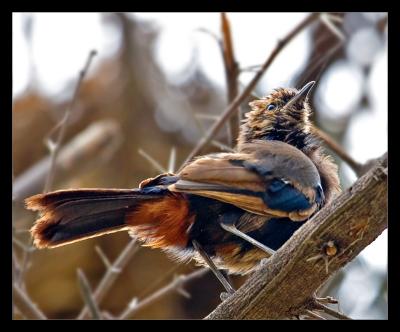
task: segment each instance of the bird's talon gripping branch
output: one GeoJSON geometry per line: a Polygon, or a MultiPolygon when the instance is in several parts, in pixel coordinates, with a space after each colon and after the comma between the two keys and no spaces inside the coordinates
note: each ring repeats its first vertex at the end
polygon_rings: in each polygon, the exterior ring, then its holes
{"type": "Polygon", "coordinates": [[[260,262],[260,267],[263,267],[267,265],[268,264],[269,264],[271,257],[267,257],[269,258],[263,258],[260,262]]]}
{"type": "Polygon", "coordinates": [[[234,294],[235,293],[222,292],[221,294],[220,292],[220,297],[221,301],[223,301],[227,300],[230,296],[234,294]]]}

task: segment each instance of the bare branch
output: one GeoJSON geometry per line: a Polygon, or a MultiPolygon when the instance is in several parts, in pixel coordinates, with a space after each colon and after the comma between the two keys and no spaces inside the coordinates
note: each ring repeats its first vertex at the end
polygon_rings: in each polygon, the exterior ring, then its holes
{"type": "Polygon", "coordinates": [[[319,320],[325,320],[327,319],[310,310],[306,310],[306,314],[314,319],[319,320]]]}
{"type": "MultiPolygon", "coordinates": [[[[93,123],[77,135],[60,150],[56,162],[58,171],[61,172],[63,177],[70,176],[70,174],[76,174],[78,170],[85,169],[90,165],[99,165],[99,158],[107,157],[114,151],[121,141],[120,127],[115,121],[109,120],[102,120],[93,123]]],[[[51,157],[47,156],[32,166],[23,173],[17,177],[13,183],[13,199],[19,201],[40,191],[44,184],[47,176],[51,168],[51,157]]]]}
{"type": "Polygon", "coordinates": [[[138,149],[138,153],[146,159],[158,172],[162,173],[166,173],[167,171],[159,162],[142,149],[138,149]]]}
{"type": "Polygon", "coordinates": [[[15,281],[19,279],[20,267],[15,251],[16,250],[12,250],[12,278],[14,283],[15,281]]]}
{"type": "Polygon", "coordinates": [[[351,318],[345,315],[344,314],[330,308],[325,305],[318,303],[316,303],[316,310],[320,310],[329,315],[336,318],[343,320],[351,320],[351,318]]]}
{"type": "MultiPolygon", "coordinates": [[[[25,287],[24,282],[24,277],[29,265],[31,255],[36,249],[32,247],[29,247],[25,246],[30,249],[28,250],[23,249],[23,254],[22,261],[20,265],[20,268],[17,281],[16,281],[18,286],[22,288],[24,288],[25,287]]],[[[15,236],[13,239],[15,244],[15,236]]]]}
{"type": "Polygon", "coordinates": [[[313,127],[313,130],[314,134],[324,141],[329,148],[333,151],[344,161],[353,169],[358,176],[360,176],[364,173],[364,169],[363,165],[355,161],[340,145],[333,140],[334,139],[320,129],[316,127],[313,127]]]}
{"type": "Polygon", "coordinates": [[[346,38],[343,32],[337,27],[336,27],[332,21],[332,15],[331,15],[327,13],[323,13],[320,15],[320,19],[323,24],[341,41],[343,42],[347,39],[346,38]]]}
{"type": "Polygon", "coordinates": [[[223,151],[229,152],[233,152],[236,151],[232,148],[218,141],[214,140],[212,140],[211,143],[213,146],[217,147],[223,151]]]}
{"type": "Polygon", "coordinates": [[[215,33],[208,29],[204,28],[198,28],[194,30],[200,32],[201,32],[206,34],[213,38],[218,44],[221,44],[221,40],[220,39],[215,33]]]}
{"type": "MultiPolygon", "coordinates": [[[[221,44],[224,63],[226,84],[227,86],[227,100],[230,104],[236,97],[238,93],[239,84],[238,83],[239,70],[239,66],[236,60],[233,47],[232,34],[231,30],[230,23],[225,13],[221,13],[221,20],[222,42],[221,44]]],[[[238,135],[240,124],[240,104],[236,109],[232,111],[232,115],[229,122],[227,122],[229,131],[228,143],[235,146],[235,140],[238,135]]]]}
{"type": "Polygon", "coordinates": [[[12,242],[24,251],[29,252],[31,252],[35,250],[35,247],[26,245],[26,244],[21,241],[14,236],[12,238],[12,242]]]}
{"type": "MultiPolygon", "coordinates": [[[[160,298],[173,291],[179,291],[182,295],[182,286],[186,283],[192,280],[200,277],[204,275],[209,270],[206,268],[201,268],[203,269],[198,269],[191,273],[187,275],[182,275],[175,278],[167,285],[158,290],[144,299],[140,301],[137,305],[130,305],[123,311],[119,317],[119,319],[127,319],[132,316],[140,310],[149,305],[160,299],[160,298]]],[[[187,293],[184,294],[187,296],[187,293]]]]}
{"type": "Polygon", "coordinates": [[[148,293],[152,292],[161,284],[168,279],[183,266],[181,265],[176,265],[162,275],[157,279],[153,281],[152,282],[152,283],[142,290],[137,296],[138,299],[142,298],[148,294],[148,293]]]}
{"type": "Polygon", "coordinates": [[[263,66],[260,64],[256,65],[253,65],[241,68],[240,71],[241,72],[255,72],[259,70],[263,66]]]}
{"type": "Polygon", "coordinates": [[[43,320],[47,319],[47,318],[40,309],[36,306],[25,292],[18,286],[14,283],[13,284],[13,300],[14,304],[18,309],[22,315],[28,319],[38,319],[43,320]]]}
{"type": "Polygon", "coordinates": [[[188,156],[182,166],[188,161],[200,153],[205,146],[211,141],[230,117],[237,109],[243,101],[247,98],[266,71],[270,66],[276,57],[292,39],[296,36],[319,17],[319,13],[313,13],[308,16],[291,31],[290,31],[286,37],[281,40],[260,69],[251,81],[246,87],[223,112],[219,120],[213,125],[188,156]]]}
{"type": "Polygon", "coordinates": [[[176,165],[176,148],[174,147],[171,148],[171,150],[168,165],[168,172],[170,173],[174,173],[176,165]]]}
{"type": "Polygon", "coordinates": [[[86,304],[86,305],[89,309],[93,318],[98,320],[102,319],[102,316],[98,306],[94,297],[88,281],[84,273],[81,269],[77,269],[77,275],[80,288],[82,296],[86,304]]]}
{"type": "Polygon", "coordinates": [[[341,41],[339,41],[327,52],[323,55],[322,56],[318,54],[317,54],[313,57],[317,59],[315,59],[315,62],[314,59],[310,61],[311,65],[307,67],[307,69],[300,82],[299,86],[301,86],[309,81],[312,76],[312,80],[318,81],[324,69],[328,63],[329,61],[335,54],[337,52],[343,47],[344,43],[341,41]],[[315,73],[316,68],[317,68],[320,67],[318,73],[315,73]]]}
{"type": "MultiPolygon", "coordinates": [[[[136,252],[138,248],[137,244],[135,239],[132,239],[126,246],[114,262],[110,268],[108,268],[102,279],[94,292],[94,298],[96,302],[100,304],[103,299],[112,286],[122,270],[123,270],[132,257],[136,252]]],[[[79,314],[78,319],[83,319],[87,317],[88,311],[88,307],[86,304],[79,314]]]]}
{"type": "Polygon", "coordinates": [[[108,258],[101,248],[102,247],[100,247],[96,245],[95,248],[96,251],[104,264],[107,269],[111,269],[112,267],[112,265],[108,258]]]}
{"type": "Polygon", "coordinates": [[[57,138],[55,142],[50,150],[50,167],[47,178],[45,183],[44,192],[48,192],[51,189],[56,169],[57,164],[56,163],[57,157],[65,136],[69,118],[72,110],[74,108],[77,98],[81,84],[88,70],[93,58],[97,53],[94,49],[89,54],[84,68],[80,71],[79,76],[70,105],[67,108],[59,126],[60,128],[57,138]]]}

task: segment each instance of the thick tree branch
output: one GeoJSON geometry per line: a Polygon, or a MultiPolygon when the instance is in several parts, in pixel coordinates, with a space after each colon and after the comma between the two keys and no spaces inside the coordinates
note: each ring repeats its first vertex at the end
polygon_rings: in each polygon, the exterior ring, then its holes
{"type": "Polygon", "coordinates": [[[286,318],[302,314],[308,310],[321,310],[321,306],[314,297],[315,292],[329,277],[356,257],[361,251],[378,237],[387,227],[387,154],[384,154],[370,171],[356,181],[354,185],[344,192],[332,203],[323,209],[293,235],[266,264],[261,264],[260,269],[251,276],[237,292],[217,307],[206,319],[275,319],[286,318]]]}

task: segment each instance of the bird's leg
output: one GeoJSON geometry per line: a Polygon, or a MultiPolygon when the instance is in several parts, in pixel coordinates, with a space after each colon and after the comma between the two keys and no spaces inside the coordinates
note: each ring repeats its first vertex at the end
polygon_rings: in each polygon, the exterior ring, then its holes
{"type": "Polygon", "coordinates": [[[202,257],[209,267],[224,287],[226,290],[228,294],[224,293],[221,294],[221,299],[224,300],[235,292],[234,288],[232,286],[229,282],[218,269],[212,260],[205,251],[202,247],[196,240],[192,240],[193,245],[194,247],[202,257]]]}
{"type": "Polygon", "coordinates": [[[220,226],[225,230],[245,240],[267,253],[271,256],[275,253],[275,251],[256,240],[244,233],[237,229],[234,223],[228,223],[220,222],[220,226]]]}

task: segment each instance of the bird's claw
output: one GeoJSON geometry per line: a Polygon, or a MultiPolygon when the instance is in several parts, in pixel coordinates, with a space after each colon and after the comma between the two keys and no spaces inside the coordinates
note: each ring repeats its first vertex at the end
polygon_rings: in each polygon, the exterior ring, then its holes
{"type": "Polygon", "coordinates": [[[231,295],[234,295],[227,292],[222,292],[220,295],[220,299],[223,301],[227,300],[231,295]]]}
{"type": "Polygon", "coordinates": [[[261,258],[260,267],[264,267],[265,266],[269,263],[270,259],[271,258],[263,258],[262,260],[261,258]]]}

